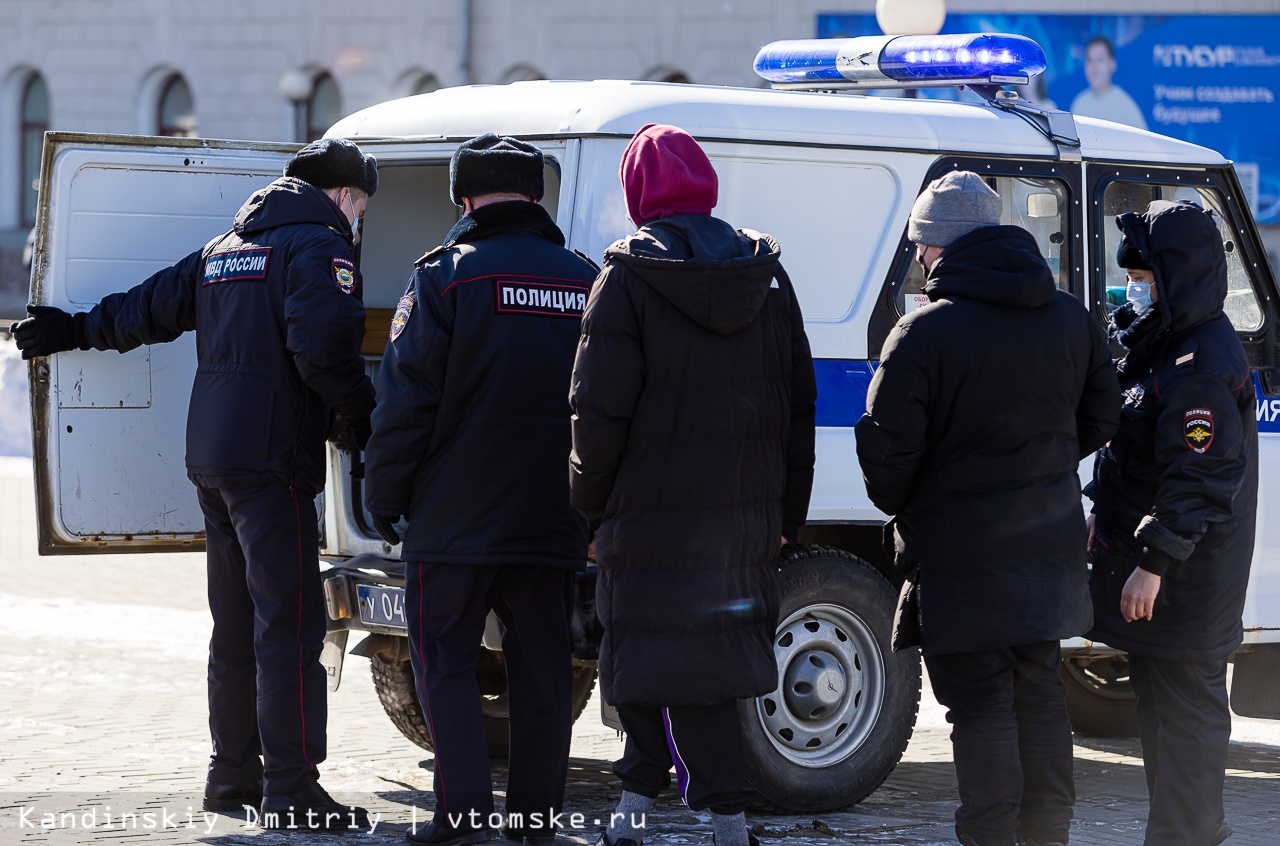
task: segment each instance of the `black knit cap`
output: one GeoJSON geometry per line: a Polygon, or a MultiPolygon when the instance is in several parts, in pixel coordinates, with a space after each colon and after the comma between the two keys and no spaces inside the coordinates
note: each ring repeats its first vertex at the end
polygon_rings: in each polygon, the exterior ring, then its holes
{"type": "Polygon", "coordinates": [[[1118,246],[1116,256],[1117,263],[1121,268],[1151,271],[1154,269],[1142,258],[1142,251],[1135,239],[1146,241],[1147,227],[1141,216],[1133,212],[1128,212],[1116,217],[1116,224],[1123,234],[1118,246]]]}
{"type": "Polygon", "coordinates": [[[502,137],[489,133],[463,143],[454,153],[450,166],[450,199],[456,205],[461,206],[463,197],[474,197],[492,193],[514,193],[531,197],[535,201],[541,200],[544,192],[543,156],[539,148],[510,137],[502,137]]]}
{"type": "Polygon", "coordinates": [[[371,197],[376,191],[379,184],[375,157],[363,153],[356,144],[345,139],[327,138],[309,144],[297,152],[285,165],[283,176],[297,178],[323,190],[345,187],[358,188],[371,197]]]}

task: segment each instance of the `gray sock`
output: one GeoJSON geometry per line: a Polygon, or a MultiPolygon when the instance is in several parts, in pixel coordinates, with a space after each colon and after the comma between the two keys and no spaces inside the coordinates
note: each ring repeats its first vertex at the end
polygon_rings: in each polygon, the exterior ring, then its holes
{"type": "Polygon", "coordinates": [[[715,846],[748,846],[749,842],[748,830],[746,824],[744,811],[733,815],[723,815],[712,812],[711,817],[715,846]]]}
{"type": "Polygon", "coordinates": [[[606,844],[616,844],[623,839],[631,839],[637,844],[642,843],[647,814],[653,806],[655,799],[628,791],[624,791],[610,822],[606,835],[606,844]]]}

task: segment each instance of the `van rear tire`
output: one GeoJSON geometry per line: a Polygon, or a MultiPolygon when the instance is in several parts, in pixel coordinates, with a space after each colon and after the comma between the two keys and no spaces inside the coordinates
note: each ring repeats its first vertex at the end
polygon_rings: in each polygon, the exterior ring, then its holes
{"type": "MultiPolygon", "coordinates": [[[[394,726],[408,739],[423,749],[434,751],[430,730],[418,700],[411,662],[407,660],[388,662],[374,654],[371,660],[371,669],[375,690],[384,710],[394,726]]],[[[482,649],[477,670],[477,677],[480,687],[487,745],[491,759],[506,759],[509,751],[507,696],[505,672],[501,654],[482,649]]],[[[595,685],[596,666],[574,664],[573,671],[572,716],[574,722],[583,713],[595,685]]]]}
{"type": "Polygon", "coordinates": [[[1068,712],[1073,730],[1082,734],[1100,737],[1138,737],[1136,695],[1129,681],[1129,664],[1127,656],[1122,653],[1098,658],[1064,656],[1059,666],[1059,675],[1066,688],[1068,712]]]}

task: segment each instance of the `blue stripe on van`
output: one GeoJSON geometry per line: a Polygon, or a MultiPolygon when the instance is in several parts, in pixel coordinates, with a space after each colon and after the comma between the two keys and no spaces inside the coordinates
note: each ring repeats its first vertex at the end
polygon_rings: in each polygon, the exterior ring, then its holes
{"type": "Polygon", "coordinates": [[[814,367],[818,392],[816,407],[816,425],[832,427],[852,427],[866,411],[866,396],[875,366],[871,361],[819,359],[814,361],[814,367]]]}
{"type": "Polygon", "coordinates": [[[1253,374],[1256,400],[1257,427],[1260,433],[1280,433],[1280,397],[1269,397],[1264,394],[1258,374],[1255,370],[1253,374]]]}
{"type": "MultiPolygon", "coordinates": [[[[867,391],[877,364],[866,361],[821,359],[813,361],[818,389],[816,409],[816,425],[832,427],[852,427],[865,412],[867,391]]],[[[1280,396],[1270,397],[1264,395],[1256,370],[1253,375],[1257,400],[1256,413],[1258,431],[1262,433],[1280,433],[1280,396]]]]}

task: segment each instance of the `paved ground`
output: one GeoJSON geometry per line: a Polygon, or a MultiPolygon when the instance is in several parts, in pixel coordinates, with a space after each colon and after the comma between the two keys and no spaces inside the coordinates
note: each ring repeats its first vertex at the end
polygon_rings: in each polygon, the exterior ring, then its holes
{"type": "MultiPolygon", "coordinates": [[[[0,457],[0,844],[138,842],[170,844],[394,843],[431,802],[431,756],[406,742],[383,716],[363,658],[349,658],[343,684],[330,700],[330,759],[322,766],[323,782],[338,798],[366,805],[380,820],[375,832],[343,837],[268,833],[230,816],[205,817],[199,808],[207,750],[204,658],[210,623],[204,600],[203,558],[198,555],[108,556],[41,558],[36,555],[30,460],[0,457]]],[[[916,731],[902,762],[878,792],[851,811],[817,816],[751,816],[764,845],[805,846],[838,842],[921,845],[953,843],[954,777],[943,712],[926,693],[916,731]]],[[[1137,743],[1078,738],[1076,748],[1078,804],[1072,843],[1120,846],[1141,843],[1146,794],[1137,743]]],[[[1280,723],[1237,719],[1227,791],[1228,816],[1237,831],[1232,846],[1280,845],[1280,723]]],[[[622,746],[615,734],[598,723],[594,701],[576,725],[567,811],[583,814],[585,826],[564,841],[594,843],[597,819],[608,815],[618,788],[607,767],[622,746]]],[[[652,844],[709,844],[710,830],[668,794],[650,818],[652,844]]],[[[23,374],[17,366],[0,369],[0,433],[23,433],[21,418],[14,419],[23,374]]]]}

